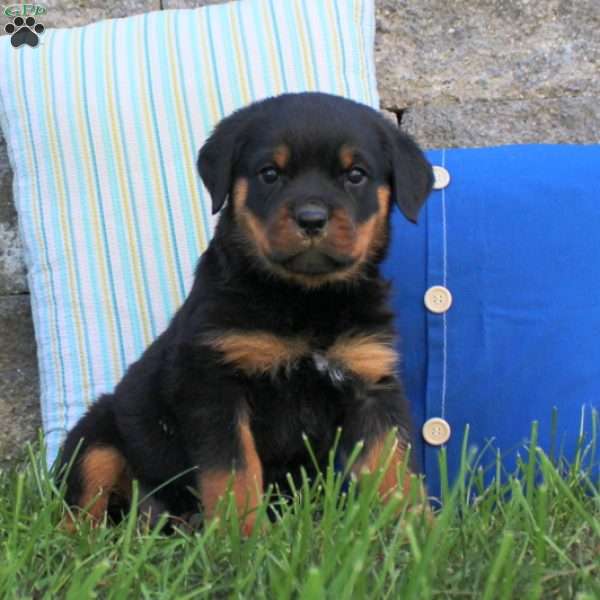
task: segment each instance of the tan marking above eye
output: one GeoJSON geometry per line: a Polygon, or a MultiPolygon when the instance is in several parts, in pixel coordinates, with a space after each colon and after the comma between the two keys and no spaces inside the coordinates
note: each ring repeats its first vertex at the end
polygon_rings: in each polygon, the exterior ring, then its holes
{"type": "Polygon", "coordinates": [[[333,346],[329,348],[326,354],[327,358],[342,364],[348,370],[369,383],[376,383],[383,379],[394,375],[398,356],[393,346],[393,340],[385,340],[375,334],[359,334],[345,335],[339,337],[333,346]]]}
{"type": "Polygon", "coordinates": [[[340,149],[339,153],[339,157],[340,163],[343,169],[347,170],[351,167],[354,161],[354,150],[350,145],[344,144],[340,149]]]}
{"type": "Polygon", "coordinates": [[[290,369],[298,359],[309,353],[308,343],[303,338],[288,338],[277,336],[271,333],[255,331],[253,332],[231,332],[217,335],[208,341],[209,345],[222,354],[224,363],[235,365],[239,369],[250,375],[270,374],[274,375],[281,369],[290,369]]]}
{"type": "Polygon", "coordinates": [[[287,166],[290,156],[290,150],[288,146],[284,144],[282,144],[277,147],[273,153],[273,160],[277,167],[282,170],[287,166]]]}

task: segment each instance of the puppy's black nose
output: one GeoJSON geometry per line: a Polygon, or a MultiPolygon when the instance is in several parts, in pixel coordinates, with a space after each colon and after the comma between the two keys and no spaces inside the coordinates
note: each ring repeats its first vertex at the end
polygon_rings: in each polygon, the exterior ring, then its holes
{"type": "Polygon", "coordinates": [[[328,220],[328,211],[324,206],[314,203],[308,203],[296,208],[294,215],[299,226],[308,236],[315,236],[322,232],[328,220]]]}

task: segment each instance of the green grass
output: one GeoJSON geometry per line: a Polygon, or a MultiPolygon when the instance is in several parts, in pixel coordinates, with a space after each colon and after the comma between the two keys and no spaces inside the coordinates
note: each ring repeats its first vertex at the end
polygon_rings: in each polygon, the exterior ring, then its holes
{"type": "MultiPolygon", "coordinates": [[[[26,467],[0,474],[0,598],[65,598],[75,600],[90,598],[335,598],[472,598],[483,599],[576,598],[580,600],[600,598],[600,491],[588,465],[595,452],[595,444],[583,443],[572,465],[556,463],[535,446],[536,430],[534,426],[531,446],[515,473],[502,475],[485,488],[481,469],[471,465],[465,449],[460,483],[444,493],[443,504],[431,526],[421,514],[403,511],[399,498],[382,507],[375,492],[379,473],[343,492],[342,478],[331,466],[314,482],[305,481],[290,503],[279,506],[280,519],[261,532],[259,527],[250,539],[240,539],[231,505],[225,506],[220,526],[215,521],[202,532],[177,531],[173,536],[144,528],[133,513],[117,527],[82,525],[79,532],[70,535],[57,528],[65,509],[59,493],[48,480],[42,454],[31,449],[26,467]]],[[[258,518],[265,523],[264,511],[258,518]]]]}

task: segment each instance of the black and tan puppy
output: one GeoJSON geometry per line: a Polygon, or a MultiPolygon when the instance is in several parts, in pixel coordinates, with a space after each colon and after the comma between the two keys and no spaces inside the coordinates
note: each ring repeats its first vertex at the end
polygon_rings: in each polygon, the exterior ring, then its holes
{"type": "Polygon", "coordinates": [[[60,460],[67,465],[79,445],[80,449],[67,478],[67,501],[97,519],[105,513],[112,496],[128,497],[132,478],[139,480],[143,494],[158,487],[153,504],[176,514],[195,508],[196,499],[188,488],[196,489],[206,516],[213,515],[217,502],[231,484],[246,534],[253,529],[255,509],[267,484],[285,484],[286,473],[297,474],[301,465],[311,472],[311,463],[303,437],[305,433],[318,460],[325,462],[338,427],[342,427],[341,460],[362,440],[365,446],[354,471],[377,466],[387,434],[397,427],[399,440],[381,486],[382,495],[408,484],[397,480],[398,464],[403,461],[410,438],[408,406],[395,372],[397,360],[391,314],[387,303],[388,285],[380,278],[378,266],[387,250],[390,212],[396,205],[413,222],[432,185],[431,168],[416,145],[373,110],[348,100],[321,93],[289,94],[255,103],[222,120],[199,153],[198,170],[212,197],[213,212],[222,211],[213,240],[199,262],[192,290],[164,333],[132,364],[113,394],[102,396],[69,434],[60,460]]]}

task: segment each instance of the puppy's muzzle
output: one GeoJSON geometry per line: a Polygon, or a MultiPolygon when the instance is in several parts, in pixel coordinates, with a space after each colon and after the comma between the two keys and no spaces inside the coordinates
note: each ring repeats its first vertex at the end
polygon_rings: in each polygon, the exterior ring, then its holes
{"type": "Polygon", "coordinates": [[[327,208],[321,204],[316,202],[309,202],[295,208],[294,213],[294,218],[298,226],[302,233],[309,237],[317,237],[323,233],[327,225],[329,218],[329,214],[327,208]]]}

